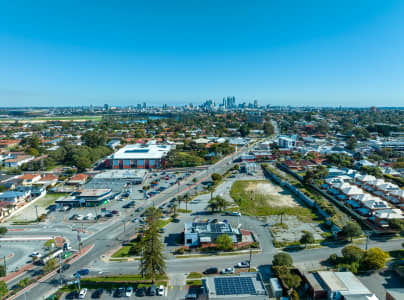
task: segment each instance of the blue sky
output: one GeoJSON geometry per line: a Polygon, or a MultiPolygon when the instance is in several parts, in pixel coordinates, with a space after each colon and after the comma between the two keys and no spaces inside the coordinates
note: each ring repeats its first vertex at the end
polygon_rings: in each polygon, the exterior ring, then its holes
{"type": "Polygon", "coordinates": [[[140,1],[90,1],[28,1],[0,1],[0,106],[83,105],[95,104],[130,105],[146,101],[149,105],[197,103],[207,99],[218,101],[224,96],[235,95],[237,103],[257,99],[263,104],[281,105],[352,106],[404,106],[404,1],[348,0],[331,1],[291,0],[240,1],[236,0],[140,1]]]}

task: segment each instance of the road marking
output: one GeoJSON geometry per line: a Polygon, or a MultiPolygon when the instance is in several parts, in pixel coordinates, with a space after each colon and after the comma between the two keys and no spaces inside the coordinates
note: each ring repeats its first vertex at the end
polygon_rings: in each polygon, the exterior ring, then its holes
{"type": "Polygon", "coordinates": [[[175,287],[171,286],[171,290],[173,290],[173,288],[175,287]]]}
{"type": "Polygon", "coordinates": [[[180,291],[182,291],[183,287],[184,286],[180,286],[180,291]]]}

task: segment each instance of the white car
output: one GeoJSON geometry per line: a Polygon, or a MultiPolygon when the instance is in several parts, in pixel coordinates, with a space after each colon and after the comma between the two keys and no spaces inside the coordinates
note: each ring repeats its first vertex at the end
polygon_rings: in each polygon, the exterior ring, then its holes
{"type": "Polygon", "coordinates": [[[84,216],[80,215],[79,214],[76,218],[76,220],[83,220],[84,218],[84,216]]]}
{"type": "Polygon", "coordinates": [[[133,293],[133,288],[131,287],[127,287],[126,290],[125,296],[127,297],[131,297],[133,293]]]}
{"type": "Polygon", "coordinates": [[[220,271],[222,272],[219,273],[224,274],[234,274],[235,270],[234,272],[234,268],[230,267],[228,268],[226,268],[220,271]]]}
{"type": "Polygon", "coordinates": [[[38,251],[33,251],[30,256],[33,257],[39,256],[40,255],[38,251]]]}
{"type": "Polygon", "coordinates": [[[241,268],[246,268],[250,266],[250,265],[249,261],[243,261],[239,262],[236,266],[236,267],[241,268]]]}
{"type": "Polygon", "coordinates": [[[81,290],[79,294],[79,298],[78,296],[79,299],[84,299],[86,296],[88,290],[86,289],[88,288],[85,288],[81,289],[81,290]]]}
{"type": "Polygon", "coordinates": [[[157,291],[157,295],[160,296],[164,296],[164,292],[165,290],[163,285],[160,285],[157,291]]]}
{"type": "Polygon", "coordinates": [[[231,216],[236,216],[240,217],[241,215],[241,213],[239,212],[233,212],[232,211],[231,216]]]}

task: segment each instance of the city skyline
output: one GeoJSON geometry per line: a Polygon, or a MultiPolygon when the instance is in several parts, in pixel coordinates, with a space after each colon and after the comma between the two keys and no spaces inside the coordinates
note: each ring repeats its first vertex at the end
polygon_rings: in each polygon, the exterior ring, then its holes
{"type": "Polygon", "coordinates": [[[145,102],[149,105],[169,105],[200,104],[211,98],[218,104],[225,95],[234,95],[238,103],[258,101],[262,105],[275,105],[334,107],[404,106],[404,91],[401,83],[404,79],[404,43],[401,35],[404,25],[404,5],[399,1],[360,1],[353,7],[350,1],[312,1],[304,4],[298,1],[277,3],[273,1],[257,1],[247,4],[241,1],[205,2],[196,1],[167,3],[158,0],[154,5],[125,1],[118,7],[104,1],[57,3],[46,1],[39,4],[16,2],[1,4],[0,17],[0,107],[104,105],[127,106],[145,102]]]}

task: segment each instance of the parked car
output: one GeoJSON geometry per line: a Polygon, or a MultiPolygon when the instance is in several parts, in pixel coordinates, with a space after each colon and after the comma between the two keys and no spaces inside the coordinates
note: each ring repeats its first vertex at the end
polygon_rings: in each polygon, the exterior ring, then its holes
{"type": "Polygon", "coordinates": [[[239,216],[237,217],[241,216],[241,213],[239,212],[233,212],[232,211],[231,216],[239,216]]]}
{"type": "Polygon", "coordinates": [[[103,293],[104,292],[102,288],[99,288],[95,290],[92,295],[92,298],[98,299],[99,297],[100,299],[103,293]]]}
{"type": "Polygon", "coordinates": [[[73,299],[77,299],[79,295],[77,291],[73,291],[69,293],[68,293],[65,298],[66,299],[70,299],[68,300],[73,299]]]}
{"type": "Polygon", "coordinates": [[[83,290],[82,288],[79,294],[79,297],[77,298],[81,299],[85,299],[87,292],[88,291],[87,288],[83,288],[83,290]]]}
{"type": "Polygon", "coordinates": [[[237,264],[236,267],[241,268],[246,268],[250,266],[250,264],[248,260],[246,261],[242,261],[237,264]]]}
{"type": "Polygon", "coordinates": [[[149,296],[155,296],[157,291],[156,287],[154,284],[150,286],[149,289],[149,296]]]}
{"type": "Polygon", "coordinates": [[[188,293],[185,298],[187,300],[197,300],[197,294],[193,293],[188,293]]]}
{"type": "Polygon", "coordinates": [[[131,287],[127,287],[126,290],[125,296],[127,297],[131,297],[133,293],[133,288],[131,287]]]}
{"type": "Polygon", "coordinates": [[[147,291],[146,287],[142,287],[136,291],[136,296],[138,297],[142,297],[146,296],[146,291],[147,291]]]}
{"type": "Polygon", "coordinates": [[[207,275],[208,274],[214,274],[218,273],[218,268],[214,267],[210,268],[209,268],[204,271],[203,274],[207,275]]]}
{"type": "Polygon", "coordinates": [[[124,287],[120,287],[119,289],[118,287],[115,293],[115,297],[123,297],[125,294],[125,289],[124,287]]]}
{"type": "Polygon", "coordinates": [[[219,273],[224,274],[234,274],[235,270],[234,272],[234,268],[230,267],[228,268],[226,268],[220,271],[222,272],[219,273]]]}
{"type": "Polygon", "coordinates": [[[160,285],[157,291],[157,295],[160,296],[164,296],[164,293],[165,289],[163,285],[160,285]]]}
{"type": "Polygon", "coordinates": [[[110,218],[114,216],[112,213],[109,213],[105,214],[105,217],[110,218]]]}
{"type": "Polygon", "coordinates": [[[135,218],[132,220],[132,223],[136,223],[138,220],[139,219],[135,218]]]}
{"type": "Polygon", "coordinates": [[[114,215],[118,215],[119,213],[119,211],[117,210],[113,210],[110,212],[114,215]]]}

